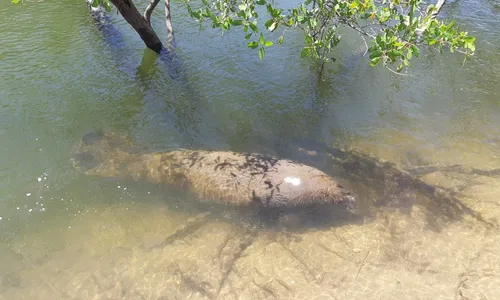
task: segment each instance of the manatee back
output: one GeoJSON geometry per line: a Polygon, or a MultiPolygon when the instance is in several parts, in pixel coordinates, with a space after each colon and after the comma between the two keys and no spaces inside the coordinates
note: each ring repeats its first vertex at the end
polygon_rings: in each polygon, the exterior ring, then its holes
{"type": "Polygon", "coordinates": [[[188,151],[177,154],[187,159],[176,159],[184,162],[179,165],[181,171],[175,173],[184,173],[185,177],[180,177],[190,185],[192,190],[202,198],[212,199],[221,202],[242,205],[261,205],[267,207],[293,207],[320,204],[344,204],[352,208],[354,200],[349,191],[328,175],[317,169],[294,161],[279,159],[275,157],[259,154],[249,154],[219,151],[188,151]]]}
{"type": "Polygon", "coordinates": [[[269,203],[270,206],[282,206],[286,207],[301,206],[305,206],[319,204],[344,204],[351,208],[355,199],[348,190],[344,188],[341,184],[325,173],[313,167],[296,162],[287,160],[280,160],[273,171],[268,174],[268,182],[276,185],[275,189],[271,191],[269,203]]]}

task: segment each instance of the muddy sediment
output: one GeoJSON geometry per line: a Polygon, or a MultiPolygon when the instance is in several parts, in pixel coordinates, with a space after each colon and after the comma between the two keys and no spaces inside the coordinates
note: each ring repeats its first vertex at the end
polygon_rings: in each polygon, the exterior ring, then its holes
{"type": "MultiPolygon", "coordinates": [[[[344,155],[338,153],[325,157],[338,166],[344,166],[351,179],[364,177],[369,180],[357,186],[369,213],[362,221],[298,230],[283,230],[232,219],[216,212],[182,212],[171,207],[146,213],[128,210],[119,204],[106,207],[75,221],[75,225],[61,236],[67,246],[53,249],[50,257],[3,277],[0,293],[0,299],[265,299],[492,299],[500,294],[500,233],[497,226],[500,215],[500,177],[495,174],[475,174],[443,168],[415,175],[392,164],[361,153],[351,152],[344,155]]],[[[10,246],[16,257],[29,253],[27,248],[13,242],[10,246]]]]}

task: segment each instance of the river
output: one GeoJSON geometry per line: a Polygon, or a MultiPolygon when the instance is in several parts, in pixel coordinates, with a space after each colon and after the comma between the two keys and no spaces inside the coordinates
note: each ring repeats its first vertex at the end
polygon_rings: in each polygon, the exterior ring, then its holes
{"type": "MultiPolygon", "coordinates": [[[[500,5],[495,1],[448,1],[442,13],[477,37],[477,55],[464,63],[461,54],[439,54],[423,49],[406,76],[395,75],[381,67],[369,68],[362,39],[348,30],[334,54],[337,61],[326,68],[321,78],[309,60],[300,58],[301,36],[290,32],[283,45],[267,49],[265,60],[259,60],[256,51],[247,48],[239,30],[223,34],[209,28],[199,29],[174,2],[173,19],[181,77],[173,80],[165,63],[148,61],[149,54],[138,37],[118,15],[110,15],[121,36],[110,45],[93,23],[84,1],[28,1],[21,7],[4,0],[0,6],[0,98],[0,300],[63,299],[455,299],[500,299],[500,175],[494,171],[500,167],[500,5]],[[324,160],[316,162],[319,167],[340,177],[357,194],[369,216],[360,221],[290,230],[272,226],[252,227],[244,213],[206,209],[162,187],[87,176],[74,169],[70,161],[72,150],[85,133],[97,129],[111,129],[125,134],[143,148],[155,151],[179,147],[263,152],[279,155],[294,155],[290,149],[306,148],[319,142],[390,162],[401,171],[430,166],[432,170],[418,175],[423,182],[461,193],[463,203],[477,214],[451,212],[447,204],[429,204],[431,200],[409,191],[363,184],[324,160]],[[460,164],[460,170],[445,167],[460,164]]],[[[165,37],[161,8],[153,14],[156,31],[165,37]]]]}

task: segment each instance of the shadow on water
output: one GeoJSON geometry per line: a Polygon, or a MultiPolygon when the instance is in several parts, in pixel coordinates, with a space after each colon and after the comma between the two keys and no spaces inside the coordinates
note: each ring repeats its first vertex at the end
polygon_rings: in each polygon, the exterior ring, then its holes
{"type": "MultiPolygon", "coordinates": [[[[157,69],[155,64],[158,59],[161,63],[162,67],[165,67],[170,78],[177,81],[184,81],[182,70],[182,65],[180,59],[173,50],[165,48],[158,54],[146,48],[140,65],[136,62],[132,60],[132,62],[128,56],[124,58],[127,65],[124,70],[132,76],[131,70],[135,68],[136,70],[134,75],[142,79],[149,79],[151,75],[156,74],[157,69]]],[[[121,31],[113,24],[113,20],[103,7],[93,8],[90,7],[90,13],[93,19],[97,29],[101,32],[103,39],[115,55],[113,56],[115,59],[127,50],[127,45],[121,31]]]]}
{"type": "Polygon", "coordinates": [[[189,222],[189,226],[184,226],[182,232],[188,233],[203,225],[216,221],[223,221],[236,226],[253,230],[274,231],[302,232],[310,230],[317,230],[326,229],[334,227],[340,227],[346,224],[361,224],[365,219],[365,217],[340,207],[336,206],[319,205],[307,207],[283,209],[274,209],[227,205],[203,201],[197,201],[195,196],[184,190],[177,189],[173,187],[155,186],[160,189],[159,193],[170,196],[164,201],[172,210],[190,214],[195,216],[196,222],[189,222]]]}
{"type": "Polygon", "coordinates": [[[176,127],[182,134],[188,142],[194,143],[195,136],[199,134],[198,129],[201,119],[198,102],[201,96],[192,86],[187,79],[181,59],[177,55],[174,49],[163,48],[159,54],[145,47],[143,56],[140,63],[133,60],[128,54],[128,49],[127,44],[122,33],[113,23],[111,16],[106,12],[104,8],[100,7],[98,8],[90,8],[90,13],[97,28],[102,35],[105,44],[109,46],[112,53],[113,60],[115,65],[119,66],[120,70],[136,81],[141,84],[141,90],[145,93],[144,100],[149,95],[153,95],[153,99],[152,104],[156,106],[155,111],[162,110],[169,111],[173,111],[176,117],[173,121],[176,127]],[[162,92],[163,88],[155,85],[156,82],[169,82],[170,96],[169,98],[166,92],[162,92]],[[163,79],[163,77],[166,71],[167,78],[163,79]]]}
{"type": "MultiPolygon", "coordinates": [[[[278,151],[284,156],[301,161],[321,169],[328,173],[345,180],[345,185],[355,192],[358,205],[358,212],[364,217],[370,219],[372,210],[388,208],[410,215],[413,207],[417,205],[424,208],[427,224],[430,229],[438,232],[442,230],[448,222],[459,222],[466,217],[470,217],[489,226],[497,227],[499,225],[486,220],[477,212],[468,205],[466,197],[460,193],[456,191],[429,184],[420,179],[406,170],[400,169],[390,162],[384,161],[372,156],[353,150],[346,150],[338,148],[330,147],[324,143],[313,140],[301,139],[293,141],[278,151]]],[[[433,171],[438,170],[471,171],[457,166],[443,167],[433,167],[433,171]]],[[[479,174],[495,172],[499,170],[488,171],[476,170],[479,174]]]]}

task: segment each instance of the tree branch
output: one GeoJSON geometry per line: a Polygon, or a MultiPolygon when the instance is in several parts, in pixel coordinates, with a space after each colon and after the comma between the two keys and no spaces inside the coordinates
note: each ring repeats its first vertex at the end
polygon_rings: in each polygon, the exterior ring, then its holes
{"type": "Polygon", "coordinates": [[[165,0],[165,17],[166,27],[167,31],[168,39],[172,46],[175,47],[175,45],[173,33],[173,28],[171,20],[170,7],[170,0],[165,0]]]}
{"type": "Polygon", "coordinates": [[[370,34],[363,30],[359,28],[358,28],[350,23],[348,22],[346,22],[342,24],[344,24],[358,32],[360,35],[364,35],[369,37],[373,39],[377,38],[376,37],[376,35],[374,35],[370,34]]]}
{"type": "Polygon", "coordinates": [[[161,0],[151,0],[149,4],[146,8],[143,15],[144,17],[151,26],[150,18],[153,11],[159,2],[161,0]]]}
{"type": "Polygon", "coordinates": [[[447,0],[438,0],[438,1],[435,6],[436,8],[436,9],[432,14],[432,18],[436,18],[436,16],[437,16],[444,5],[446,1],[447,0]]]}
{"type": "MultiPolygon", "coordinates": [[[[169,0],[165,0],[165,19],[166,27],[168,38],[168,42],[169,42],[174,46],[173,28],[171,20],[170,7],[170,2],[169,0]]],[[[150,19],[153,11],[156,7],[160,1],[161,0],[150,0],[149,4],[145,10],[143,16],[151,26],[151,22],[150,19]]]]}
{"type": "Polygon", "coordinates": [[[161,41],[151,26],[145,18],[139,12],[134,4],[131,0],[109,0],[117,9],[124,18],[134,29],[140,36],[148,48],[149,48],[159,54],[163,48],[161,41]]]}

